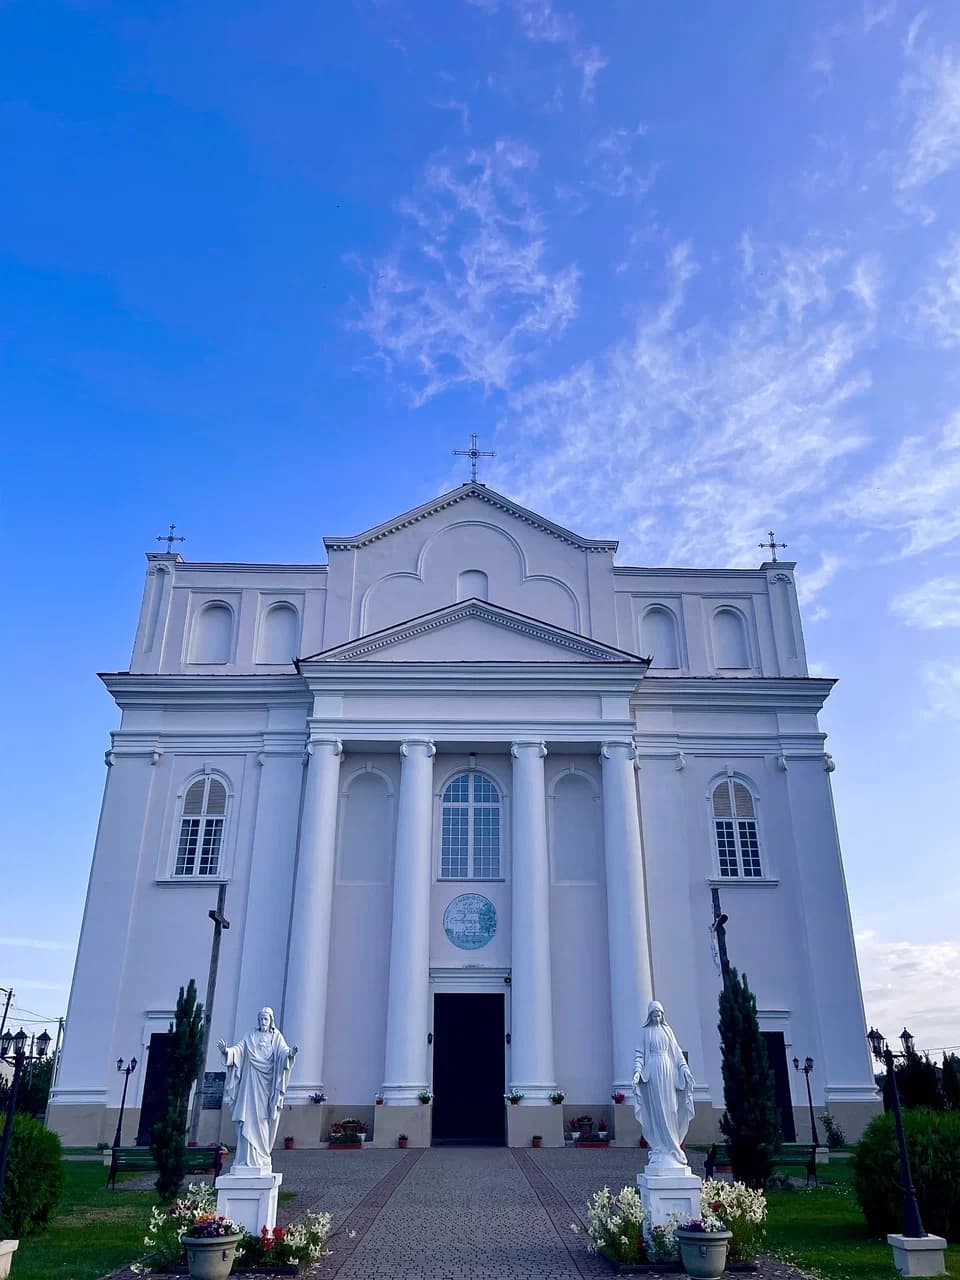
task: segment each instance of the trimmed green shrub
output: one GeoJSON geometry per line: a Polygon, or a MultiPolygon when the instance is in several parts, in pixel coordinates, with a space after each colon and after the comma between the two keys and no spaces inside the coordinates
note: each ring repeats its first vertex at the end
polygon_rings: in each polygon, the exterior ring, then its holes
{"type": "Polygon", "coordinates": [[[162,1200],[171,1200],[179,1188],[184,1175],[186,1154],[187,1109],[191,1088],[201,1069],[203,1058],[203,1007],[197,1002],[195,981],[191,978],[186,989],[180,988],[174,1022],[170,1027],[172,1041],[169,1049],[167,1110],[163,1118],[154,1125],[151,1135],[151,1152],[159,1170],[155,1185],[162,1200]]]}
{"type": "Polygon", "coordinates": [[[831,1151],[841,1149],[846,1143],[845,1135],[841,1126],[829,1111],[822,1112],[821,1120],[826,1137],[828,1147],[831,1151]]]}
{"type": "MultiPolygon", "coordinates": [[[[941,1235],[951,1242],[960,1242],[960,1112],[916,1108],[902,1113],[912,1174],[924,1227],[929,1232],[941,1235]]],[[[894,1117],[886,1114],[874,1118],[866,1130],[854,1156],[854,1190],[870,1231],[878,1236],[901,1230],[903,1199],[894,1117]]]]}
{"type": "Polygon", "coordinates": [[[947,1107],[956,1110],[960,1110],[960,1058],[955,1054],[951,1053],[944,1055],[941,1080],[943,1096],[947,1107]]]}
{"type": "Polygon", "coordinates": [[[14,1118],[2,1203],[0,1207],[0,1237],[18,1238],[43,1229],[59,1201],[63,1185],[62,1148],[57,1135],[45,1129],[42,1123],[19,1113],[14,1118]]]}

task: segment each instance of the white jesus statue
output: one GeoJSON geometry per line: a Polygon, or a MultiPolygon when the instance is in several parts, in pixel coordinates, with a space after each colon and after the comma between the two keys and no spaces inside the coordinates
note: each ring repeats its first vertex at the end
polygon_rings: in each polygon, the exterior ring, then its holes
{"type": "Polygon", "coordinates": [[[227,1046],[223,1039],[218,1040],[218,1047],[226,1062],[227,1072],[223,1098],[225,1105],[230,1107],[237,1131],[237,1147],[233,1170],[246,1168],[272,1171],[272,1152],[291,1068],[300,1048],[288,1046],[274,1022],[273,1010],[265,1006],[258,1015],[258,1030],[251,1032],[237,1045],[227,1046]]]}
{"type": "Polygon", "coordinates": [[[647,1019],[640,1033],[640,1043],[636,1051],[634,1081],[635,1113],[649,1147],[647,1173],[689,1172],[688,1162],[681,1145],[694,1115],[693,1078],[674,1033],[666,1022],[663,1007],[658,1001],[649,1003],[647,1019]]]}

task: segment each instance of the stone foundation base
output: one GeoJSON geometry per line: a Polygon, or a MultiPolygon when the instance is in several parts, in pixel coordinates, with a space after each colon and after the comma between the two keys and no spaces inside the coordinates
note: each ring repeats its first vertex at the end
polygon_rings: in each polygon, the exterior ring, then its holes
{"type": "Polygon", "coordinates": [[[947,1243],[944,1238],[933,1235],[918,1238],[905,1236],[898,1234],[889,1234],[887,1238],[893,1252],[894,1267],[904,1276],[932,1276],[946,1274],[944,1251],[947,1243]]]}
{"type": "Polygon", "coordinates": [[[217,1191],[217,1213],[243,1226],[249,1234],[258,1235],[264,1225],[271,1231],[276,1224],[278,1194],[283,1175],[275,1172],[259,1172],[255,1170],[241,1170],[230,1172],[217,1177],[214,1184],[217,1191]]]}
{"type": "Polygon", "coordinates": [[[511,1147],[531,1147],[533,1135],[541,1135],[543,1147],[564,1147],[562,1107],[551,1104],[542,1105],[521,1103],[517,1105],[505,1104],[507,1145],[511,1147]]]}
{"type": "Polygon", "coordinates": [[[676,1218],[687,1221],[700,1218],[700,1195],[702,1180],[691,1172],[677,1172],[660,1174],[639,1173],[636,1180],[640,1192],[642,1205],[649,1216],[648,1221],[653,1225],[665,1224],[676,1218]]]}
{"type": "Polygon", "coordinates": [[[5,1280],[9,1276],[14,1252],[19,1248],[19,1240],[7,1239],[0,1239],[0,1280],[5,1280]]]}
{"type": "Polygon", "coordinates": [[[432,1104],[384,1105],[374,1107],[373,1147],[397,1148],[398,1138],[401,1133],[408,1135],[408,1147],[422,1148],[431,1146],[432,1126],[432,1104]]]}

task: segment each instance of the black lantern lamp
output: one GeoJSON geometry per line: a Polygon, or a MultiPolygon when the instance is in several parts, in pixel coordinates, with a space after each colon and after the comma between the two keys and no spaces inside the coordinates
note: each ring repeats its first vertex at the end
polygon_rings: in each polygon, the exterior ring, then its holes
{"type": "Polygon", "coordinates": [[[122,1058],[117,1058],[117,1070],[125,1075],[120,1108],[114,1142],[114,1148],[121,1146],[121,1136],[127,1090],[130,1074],[136,1069],[137,1060],[134,1056],[125,1067],[122,1058]]]}
{"type": "Polygon", "coordinates": [[[22,1026],[17,1033],[13,1036],[13,1048],[15,1056],[19,1056],[25,1053],[26,1044],[28,1037],[22,1026]]]}
{"type": "Polygon", "coordinates": [[[815,1148],[821,1145],[816,1123],[810,1080],[810,1076],[814,1067],[814,1060],[808,1054],[802,1066],[798,1057],[793,1057],[793,1064],[796,1070],[801,1072],[805,1075],[807,1089],[812,1141],[815,1148]]]}
{"type": "Polygon", "coordinates": [[[899,1038],[903,1046],[905,1056],[909,1058],[914,1053],[915,1039],[904,1026],[899,1038]]]}
{"type": "MultiPolygon", "coordinates": [[[[871,1027],[867,1035],[873,1056],[884,1063],[887,1075],[888,1096],[893,1108],[900,1161],[903,1192],[903,1237],[924,1238],[927,1234],[923,1227],[911,1172],[903,1124],[899,1093],[896,1080],[894,1055],[885,1039],[878,1029],[871,1027]]],[[[914,1040],[905,1027],[900,1038],[906,1053],[912,1052],[914,1040]]]]}
{"type": "Polygon", "coordinates": [[[36,1038],[36,1050],[39,1058],[45,1058],[49,1049],[52,1037],[46,1029],[36,1038]]]}
{"type": "Polygon", "coordinates": [[[11,1056],[11,1049],[13,1036],[11,1031],[7,1028],[0,1037],[0,1057],[7,1058],[11,1056]]]}

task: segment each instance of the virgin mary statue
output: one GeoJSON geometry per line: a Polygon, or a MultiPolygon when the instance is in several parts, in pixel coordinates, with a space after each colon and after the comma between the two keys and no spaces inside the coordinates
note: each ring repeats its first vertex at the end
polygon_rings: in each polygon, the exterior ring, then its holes
{"type": "Polygon", "coordinates": [[[273,1010],[265,1006],[258,1015],[258,1030],[251,1032],[236,1045],[228,1047],[223,1039],[217,1043],[226,1063],[227,1073],[223,1097],[224,1104],[230,1107],[237,1131],[237,1148],[233,1169],[250,1168],[268,1171],[272,1169],[271,1153],[276,1137],[288,1079],[298,1048],[288,1046],[274,1022],[273,1010]]]}
{"type": "Polygon", "coordinates": [[[693,1078],[673,1031],[665,1020],[663,1007],[657,1000],[649,1003],[647,1018],[640,1035],[640,1044],[636,1051],[634,1081],[635,1113],[649,1147],[648,1172],[667,1172],[673,1169],[688,1169],[688,1161],[681,1147],[694,1114],[693,1078]]]}

